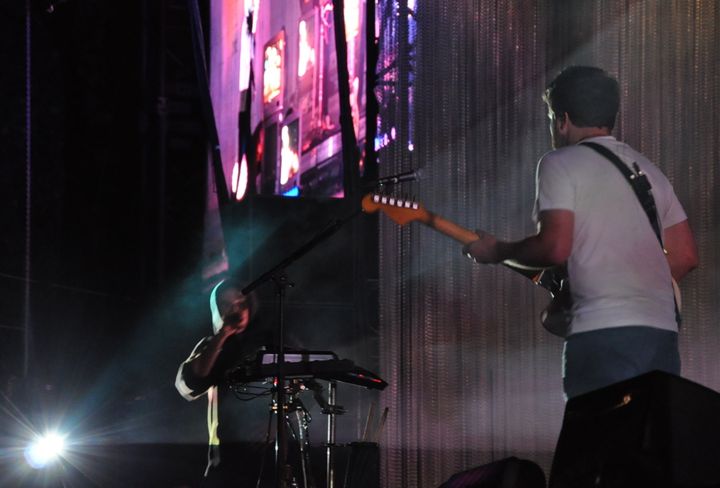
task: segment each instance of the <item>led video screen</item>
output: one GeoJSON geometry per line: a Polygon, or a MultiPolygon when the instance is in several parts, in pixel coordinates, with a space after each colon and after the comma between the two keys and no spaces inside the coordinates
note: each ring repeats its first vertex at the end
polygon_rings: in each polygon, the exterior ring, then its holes
{"type": "MultiPolygon", "coordinates": [[[[262,60],[262,71],[256,74],[257,85],[262,89],[262,120],[258,122],[263,133],[261,153],[255,184],[257,193],[295,197],[327,197],[340,198],[344,196],[342,151],[337,64],[333,15],[333,4],[331,0],[298,0],[287,2],[260,2],[257,21],[263,28],[256,31],[254,57],[262,60]]],[[[365,132],[365,2],[358,0],[345,1],[345,23],[351,111],[357,144],[363,144],[365,132]]]]}

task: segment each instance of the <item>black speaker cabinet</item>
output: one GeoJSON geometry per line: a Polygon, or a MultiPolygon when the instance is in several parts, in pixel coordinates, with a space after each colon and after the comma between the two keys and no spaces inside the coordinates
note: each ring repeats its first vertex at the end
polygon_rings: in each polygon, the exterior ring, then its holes
{"type": "Polygon", "coordinates": [[[379,447],[377,443],[367,442],[356,442],[348,444],[350,448],[345,475],[344,488],[380,488],[380,478],[379,473],[380,464],[379,447]]]}
{"type": "Polygon", "coordinates": [[[664,372],[655,371],[573,398],[567,403],[562,429],[554,457],[549,484],[550,488],[701,487],[720,486],[720,394],[690,381],[664,372]]]}

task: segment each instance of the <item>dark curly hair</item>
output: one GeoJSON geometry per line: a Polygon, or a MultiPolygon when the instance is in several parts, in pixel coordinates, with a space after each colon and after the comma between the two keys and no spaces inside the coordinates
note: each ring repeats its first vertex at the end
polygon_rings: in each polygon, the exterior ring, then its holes
{"type": "Polygon", "coordinates": [[[601,68],[586,66],[572,66],[566,68],[549,83],[543,96],[544,100],[556,116],[562,117],[566,112],[575,126],[582,127],[606,127],[611,130],[614,126],[620,99],[618,82],[601,68]]]}

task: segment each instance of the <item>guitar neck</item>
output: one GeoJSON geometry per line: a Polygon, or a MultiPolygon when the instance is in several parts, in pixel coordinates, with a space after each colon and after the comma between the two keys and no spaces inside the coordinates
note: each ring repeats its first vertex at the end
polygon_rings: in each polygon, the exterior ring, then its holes
{"type": "MultiPolygon", "coordinates": [[[[418,221],[431,228],[455,240],[463,245],[469,244],[479,239],[478,234],[453,222],[431,212],[416,202],[378,194],[368,194],[363,197],[361,204],[363,211],[370,213],[381,211],[398,224],[403,226],[411,222],[418,221]]],[[[500,263],[537,283],[542,273],[540,269],[529,269],[509,261],[500,263]]]]}
{"type": "MultiPolygon", "coordinates": [[[[425,225],[457,241],[463,245],[466,245],[480,238],[476,233],[455,223],[435,214],[431,212],[427,212],[429,218],[422,220],[425,225]]],[[[509,262],[505,261],[500,264],[534,281],[542,271],[535,269],[529,269],[517,266],[509,262]]]]}
{"type": "Polygon", "coordinates": [[[429,227],[457,241],[463,245],[466,245],[478,239],[479,237],[476,233],[428,211],[428,219],[422,222],[429,227]]]}

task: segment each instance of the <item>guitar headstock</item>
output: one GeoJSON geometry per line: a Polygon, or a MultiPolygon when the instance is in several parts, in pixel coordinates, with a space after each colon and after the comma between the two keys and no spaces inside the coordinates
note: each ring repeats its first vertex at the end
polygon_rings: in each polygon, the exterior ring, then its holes
{"type": "Polygon", "coordinates": [[[420,204],[414,201],[375,193],[371,193],[364,196],[362,200],[362,208],[365,213],[372,213],[381,211],[398,224],[402,226],[413,221],[419,221],[425,223],[429,221],[431,217],[428,211],[420,204]]]}

